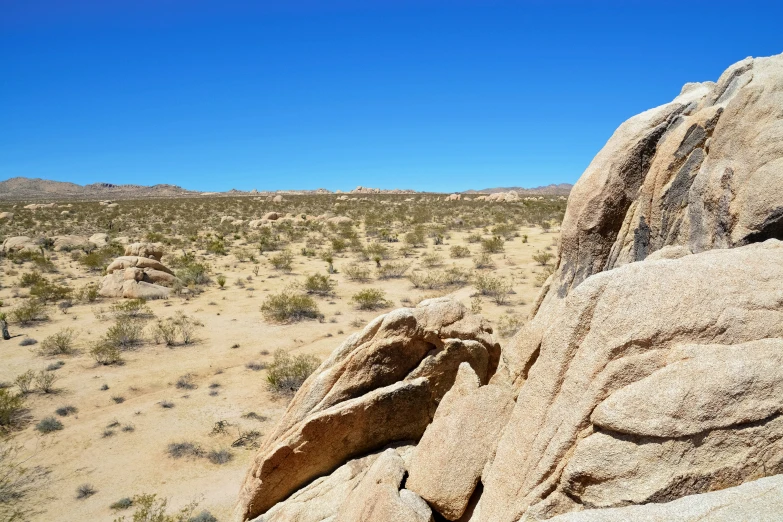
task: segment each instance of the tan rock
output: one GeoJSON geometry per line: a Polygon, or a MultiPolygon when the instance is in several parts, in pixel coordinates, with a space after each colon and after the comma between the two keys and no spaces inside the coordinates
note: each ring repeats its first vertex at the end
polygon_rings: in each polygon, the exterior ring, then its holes
{"type": "Polygon", "coordinates": [[[262,219],[265,220],[270,221],[274,221],[280,218],[281,216],[279,213],[275,212],[269,212],[264,215],[262,219]]]}
{"type": "Polygon", "coordinates": [[[399,491],[406,472],[403,460],[394,449],[387,449],[377,458],[361,481],[341,506],[333,522],[432,522],[432,513],[428,505],[416,494],[408,490],[399,491]]]}
{"type": "Polygon", "coordinates": [[[514,405],[510,388],[494,385],[480,386],[479,378],[467,363],[461,363],[454,385],[444,396],[430,425],[425,432],[416,448],[410,467],[406,488],[418,494],[448,520],[458,520],[464,513],[480,479],[485,466],[493,456],[501,431],[505,427],[514,405]]]}
{"type": "Polygon", "coordinates": [[[125,256],[136,256],[144,258],[153,258],[159,262],[163,255],[163,245],[156,243],[133,243],[126,246],[124,251],[125,256]]]}
{"type": "Polygon", "coordinates": [[[173,272],[159,261],[152,258],[133,256],[126,256],[117,257],[112,263],[110,263],[105,271],[110,274],[116,270],[123,270],[130,267],[155,270],[173,275],[173,272]]]}
{"type": "Polygon", "coordinates": [[[0,221],[10,222],[13,220],[14,214],[10,212],[0,212],[0,221]]]}
{"type": "Polygon", "coordinates": [[[39,247],[30,237],[24,236],[16,236],[8,238],[4,241],[0,250],[5,253],[24,251],[30,251],[35,252],[39,251],[39,247]]]}
{"type": "Polygon", "coordinates": [[[107,245],[109,242],[109,238],[108,234],[104,233],[96,233],[88,238],[88,242],[100,247],[107,245]]]}
{"type": "Polygon", "coordinates": [[[771,477],[763,478],[737,486],[713,492],[688,496],[666,503],[656,503],[607,509],[590,509],[579,512],[569,513],[552,518],[550,522],[624,522],[628,521],[663,522],[727,522],[746,521],[769,522],[779,521],[783,512],[783,474],[771,477]]]}
{"type": "Polygon", "coordinates": [[[610,507],[630,502],[669,501],[681,496],[737,485],[747,480],[783,471],[779,457],[783,454],[777,416],[758,418],[774,407],[783,408],[781,393],[763,394],[764,384],[780,378],[769,369],[777,344],[737,345],[762,339],[783,337],[783,301],[779,296],[778,282],[783,276],[783,242],[771,241],[728,250],[715,250],[676,259],[635,263],[590,277],[564,299],[562,312],[545,320],[537,317],[511,341],[504,352],[504,366],[520,390],[512,416],[502,435],[479,502],[480,521],[517,521],[523,514],[544,518],[578,508],[575,500],[610,507]],[[724,423],[748,418],[759,425],[750,429],[724,423]],[[641,392],[666,398],[640,406],[641,392]],[[644,437],[657,430],[659,436],[653,442],[644,437]],[[707,380],[697,384],[689,370],[707,380]],[[702,351],[700,357],[682,355],[702,351]],[[600,424],[592,424],[593,411],[600,424]]]}
{"type": "Polygon", "coordinates": [[[56,236],[52,239],[54,240],[53,247],[55,251],[70,250],[86,247],[89,242],[86,237],[74,235],[66,235],[64,236],[56,236]]]}
{"type": "Polygon", "coordinates": [[[379,448],[394,441],[418,440],[431,420],[437,403],[453,383],[460,363],[467,361],[485,384],[497,366],[500,348],[492,339],[491,330],[481,318],[470,314],[460,303],[447,299],[423,301],[416,309],[399,309],[377,318],[359,332],[346,339],[304,384],[290,404],[286,413],[263,444],[247,476],[241,493],[237,512],[240,519],[248,519],[263,513],[311,480],[331,472],[348,459],[379,448]]]}

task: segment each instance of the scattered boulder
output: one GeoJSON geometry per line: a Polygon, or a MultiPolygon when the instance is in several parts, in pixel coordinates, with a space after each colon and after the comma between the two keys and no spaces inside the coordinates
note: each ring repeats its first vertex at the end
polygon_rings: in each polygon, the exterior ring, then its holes
{"type": "Polygon", "coordinates": [[[332,224],[336,225],[347,224],[352,224],[353,220],[350,218],[343,216],[336,216],[327,219],[326,222],[332,224]]]}
{"type": "Polygon", "coordinates": [[[109,242],[109,235],[105,233],[96,233],[88,238],[88,242],[100,247],[106,246],[109,242]]]}
{"type": "Polygon", "coordinates": [[[275,212],[269,212],[264,215],[262,219],[265,220],[270,221],[274,221],[280,218],[281,216],[279,213],[275,212]]]}
{"type": "Polygon", "coordinates": [[[9,253],[24,251],[38,252],[40,248],[30,237],[24,236],[14,236],[6,239],[3,243],[0,252],[9,253]]]}
{"type": "Polygon", "coordinates": [[[10,212],[0,212],[0,221],[10,222],[13,220],[14,214],[10,212]]]}
{"type": "Polygon", "coordinates": [[[86,237],[74,235],[65,235],[63,236],[56,236],[52,238],[54,242],[53,247],[55,251],[69,250],[73,250],[88,247],[89,241],[86,237]]]}
{"type": "Polygon", "coordinates": [[[232,222],[236,220],[236,218],[232,216],[228,215],[225,215],[221,217],[220,222],[222,224],[226,221],[230,221],[232,222]]]}
{"type": "Polygon", "coordinates": [[[280,203],[284,201],[282,195],[277,195],[273,197],[272,200],[275,203],[280,203]]]}
{"type": "Polygon", "coordinates": [[[142,244],[136,243],[126,248],[126,252],[130,250],[140,252],[151,253],[150,257],[132,256],[122,256],[114,260],[106,269],[107,274],[102,282],[99,294],[105,297],[116,297],[154,299],[168,298],[170,294],[170,286],[173,286],[177,279],[173,272],[151,254],[159,252],[162,257],[162,252],[149,250],[142,244]]]}

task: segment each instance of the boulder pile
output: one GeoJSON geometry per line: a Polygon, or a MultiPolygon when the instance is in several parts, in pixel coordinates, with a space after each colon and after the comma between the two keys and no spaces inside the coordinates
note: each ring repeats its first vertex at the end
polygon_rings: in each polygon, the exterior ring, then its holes
{"type": "Polygon", "coordinates": [[[115,259],[106,269],[107,274],[103,279],[99,293],[103,297],[112,297],[155,299],[167,298],[170,294],[170,287],[178,280],[173,272],[160,262],[163,252],[162,246],[158,244],[144,243],[134,243],[126,246],[124,255],[115,259]]]}
{"type": "Polygon", "coordinates": [[[783,55],[739,61],[715,83],[688,84],[674,101],[631,118],[618,129],[587,169],[569,196],[556,269],[545,284],[529,322],[501,350],[485,321],[450,299],[431,300],[381,316],[342,344],[304,384],[252,463],[239,497],[236,520],[262,522],[424,522],[434,520],[466,522],[673,520],[778,520],[783,509],[783,302],[783,191],[778,191],[783,170],[783,55]]]}

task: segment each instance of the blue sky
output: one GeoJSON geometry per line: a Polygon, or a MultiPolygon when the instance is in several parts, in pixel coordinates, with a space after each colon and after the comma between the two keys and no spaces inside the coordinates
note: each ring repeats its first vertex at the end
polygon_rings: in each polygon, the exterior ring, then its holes
{"type": "Polygon", "coordinates": [[[357,185],[442,191],[499,186],[529,186],[575,181],[617,126],[627,117],[675,98],[684,82],[714,80],[731,64],[745,57],[783,53],[783,2],[554,1],[446,0],[329,1],[77,0],[0,0],[0,180],[22,175],[82,183],[172,183],[199,190],[352,188],[357,185]]]}

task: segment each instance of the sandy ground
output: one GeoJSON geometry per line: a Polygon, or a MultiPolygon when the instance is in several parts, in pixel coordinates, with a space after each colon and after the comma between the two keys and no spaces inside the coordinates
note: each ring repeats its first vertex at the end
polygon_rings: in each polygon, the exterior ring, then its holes
{"type": "MultiPolygon", "coordinates": [[[[264,297],[309,274],[325,271],[325,262],[296,254],[293,273],[285,274],[273,270],[261,255],[258,276],[253,275],[254,263],[237,261],[232,255],[218,257],[201,253],[212,265],[214,274],[223,273],[228,279],[225,290],[212,283],[201,295],[148,303],[158,318],[168,317],[180,310],[202,322],[196,344],[170,348],[150,343],[125,354],[123,366],[98,366],[87,352],[90,345],[104,333],[111,322],[98,319],[95,312],[113,302],[105,298],[93,304],[77,304],[65,314],[50,306],[50,320],[25,328],[11,324],[12,341],[0,341],[0,381],[12,381],[26,369],[40,370],[59,359],[66,363],[57,372],[56,394],[29,394],[30,422],[17,438],[32,457],[29,462],[50,468],[49,480],[31,498],[41,508],[34,520],[110,520],[133,511],[115,512],[108,507],[120,498],[152,492],[169,499],[170,506],[179,507],[195,499],[220,520],[229,520],[238,489],[255,450],[230,447],[240,432],[254,429],[266,434],[285,410],[287,399],[272,395],[266,388],[266,371],[247,369],[247,362],[271,362],[275,349],[325,358],[343,339],[384,311],[358,311],[349,298],[361,288],[382,288],[395,308],[406,298],[414,302],[440,292],[414,289],[407,279],[372,280],[363,284],[349,281],[342,272],[332,276],[338,283],[335,297],[317,298],[325,322],[311,320],[288,325],[265,323],[259,310],[264,297]],[[35,347],[19,346],[24,335],[40,341],[67,326],[78,330],[77,355],[51,358],[36,355],[35,347]],[[169,443],[183,441],[198,442],[205,450],[230,448],[234,457],[228,464],[212,464],[206,458],[174,459],[165,453],[169,443]],[[37,422],[65,404],[78,407],[78,414],[60,418],[65,429],[41,436],[34,428],[37,422]],[[191,373],[198,388],[187,390],[175,388],[178,377],[191,373]],[[78,485],[89,483],[98,491],[84,500],[75,498],[78,485]],[[228,421],[227,434],[210,435],[217,421],[228,421]],[[253,411],[266,420],[241,417],[253,411]],[[173,408],[162,408],[161,401],[173,401],[173,408]],[[115,421],[119,423],[107,437],[104,433],[115,421]],[[133,425],[133,431],[122,431],[124,425],[133,425]],[[235,284],[238,279],[244,280],[244,289],[235,284]]],[[[492,255],[497,266],[491,273],[512,278],[514,292],[507,305],[499,306],[483,297],[481,313],[494,324],[506,313],[525,319],[539,291],[534,276],[540,269],[530,256],[544,248],[556,254],[557,234],[524,227],[518,231],[529,236],[528,244],[517,238],[505,244],[505,253],[492,255]]],[[[14,288],[19,276],[31,268],[2,263],[0,299],[6,312],[24,300],[13,293],[25,294],[27,289],[14,288]]],[[[449,259],[449,247],[454,244],[467,245],[475,255],[480,246],[466,243],[467,233],[453,233],[444,245],[418,249],[410,261],[416,267],[423,252],[436,250],[444,259],[443,269],[453,264],[472,269],[473,258],[449,259]]],[[[88,272],[62,252],[55,262],[61,274],[68,276],[73,287],[101,279],[100,274],[88,272]]],[[[475,289],[468,285],[450,294],[470,308],[475,289]]],[[[334,258],[337,270],[355,258],[349,253],[334,258]]],[[[299,244],[290,249],[298,254],[299,244]]]]}

